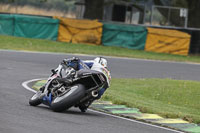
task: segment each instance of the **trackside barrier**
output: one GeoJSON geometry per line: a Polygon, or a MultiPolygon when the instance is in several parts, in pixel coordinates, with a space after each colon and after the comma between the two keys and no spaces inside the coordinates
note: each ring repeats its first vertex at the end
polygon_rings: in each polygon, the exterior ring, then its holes
{"type": "Polygon", "coordinates": [[[22,37],[37,38],[44,39],[57,40],[58,32],[59,21],[58,19],[54,19],[45,17],[32,16],[20,15],[15,15],[15,30],[14,35],[17,36],[22,37]]]}
{"type": "Polygon", "coordinates": [[[103,28],[103,32],[102,41],[103,45],[108,46],[116,46],[128,48],[133,49],[144,50],[145,43],[147,34],[147,31],[145,27],[137,26],[124,25],[116,24],[104,23],[103,28]]]}
{"type": "Polygon", "coordinates": [[[4,15],[0,15],[0,34],[8,35],[12,35],[20,37],[34,38],[45,39],[53,40],[57,40],[58,32],[59,20],[45,17],[34,16],[22,15],[10,15],[2,14],[4,15]]]}
{"type": "Polygon", "coordinates": [[[95,44],[99,45],[101,44],[102,28],[103,24],[99,22],[96,20],[83,20],[73,19],[58,17],[55,16],[54,18],[56,18],[60,20],[59,31],[58,37],[58,41],[67,42],[78,43],[82,43],[95,44]]]}
{"type": "Polygon", "coordinates": [[[96,20],[83,20],[71,19],[59,17],[50,18],[37,16],[22,15],[6,14],[0,14],[0,34],[7,35],[23,37],[56,40],[65,42],[80,43],[85,43],[109,46],[116,46],[123,47],[131,49],[136,49],[155,52],[164,53],[183,55],[188,55],[190,45],[191,35],[180,31],[175,30],[152,28],[147,28],[139,26],[126,25],[109,23],[101,23],[96,20]],[[148,29],[148,34],[146,33],[148,29]]]}
{"type": "Polygon", "coordinates": [[[1,14],[0,17],[0,34],[5,35],[9,35],[13,36],[14,34],[14,16],[12,15],[1,14]]]}
{"type": "Polygon", "coordinates": [[[180,31],[174,30],[161,29],[153,28],[148,28],[147,27],[148,31],[147,39],[145,47],[145,51],[149,51],[161,53],[165,53],[181,55],[188,55],[189,51],[190,43],[191,36],[188,34],[180,31]]]}

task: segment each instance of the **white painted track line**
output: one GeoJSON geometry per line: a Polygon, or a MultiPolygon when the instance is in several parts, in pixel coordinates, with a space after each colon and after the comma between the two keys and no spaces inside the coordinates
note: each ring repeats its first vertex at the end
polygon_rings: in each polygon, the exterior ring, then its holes
{"type": "MultiPolygon", "coordinates": [[[[163,127],[147,123],[139,121],[138,121],[131,119],[126,118],[114,115],[105,113],[90,109],[88,109],[89,111],[105,115],[116,118],[121,119],[128,121],[131,121],[132,122],[141,124],[149,126],[158,128],[174,132],[179,133],[185,133],[180,131],[179,131],[168,128],[163,127]]],[[[43,80],[46,78],[43,78],[39,79],[34,79],[23,82],[22,85],[24,88],[35,93],[36,93],[36,91],[32,89],[32,88],[28,86],[29,83],[34,82],[39,80],[43,80]]]]}
{"type": "Polygon", "coordinates": [[[67,55],[79,56],[94,57],[100,56],[112,59],[117,59],[132,60],[144,61],[153,62],[166,62],[170,63],[183,64],[199,65],[200,65],[200,63],[188,62],[183,62],[173,61],[161,60],[145,59],[136,58],[122,57],[110,56],[94,55],[83,54],[73,53],[60,53],[50,52],[46,52],[30,51],[22,51],[12,50],[8,50],[0,49],[0,51],[5,52],[9,52],[24,53],[28,53],[41,54],[45,54],[58,55],[62,55],[60,54],[64,55],[69,56],[67,55]]]}

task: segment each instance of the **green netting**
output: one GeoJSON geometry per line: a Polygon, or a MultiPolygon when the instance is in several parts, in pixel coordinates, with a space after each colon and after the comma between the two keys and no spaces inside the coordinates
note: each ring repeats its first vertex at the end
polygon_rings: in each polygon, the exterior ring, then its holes
{"type": "Polygon", "coordinates": [[[17,36],[21,37],[36,38],[44,39],[57,40],[58,32],[59,21],[58,19],[54,19],[45,17],[32,16],[20,15],[15,15],[15,30],[14,35],[17,36]]]}
{"type": "Polygon", "coordinates": [[[134,26],[120,25],[104,23],[103,28],[103,32],[102,41],[103,45],[110,46],[116,46],[123,47],[127,48],[134,49],[144,50],[145,42],[146,42],[147,30],[146,28],[139,26],[134,26]]]}
{"type": "Polygon", "coordinates": [[[14,33],[14,16],[13,15],[5,14],[1,14],[0,17],[0,34],[7,35],[13,35],[14,33]]]}

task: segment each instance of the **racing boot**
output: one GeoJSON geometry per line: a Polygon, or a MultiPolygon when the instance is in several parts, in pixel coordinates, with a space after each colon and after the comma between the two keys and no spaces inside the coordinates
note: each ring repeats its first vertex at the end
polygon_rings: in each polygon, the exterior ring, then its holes
{"type": "Polygon", "coordinates": [[[84,105],[80,105],[79,108],[81,111],[82,112],[84,113],[84,111],[85,113],[88,107],[83,104],[84,105]]]}
{"type": "Polygon", "coordinates": [[[95,99],[91,99],[87,101],[79,106],[79,108],[81,111],[82,112],[86,112],[87,109],[92,103],[95,99]]]}

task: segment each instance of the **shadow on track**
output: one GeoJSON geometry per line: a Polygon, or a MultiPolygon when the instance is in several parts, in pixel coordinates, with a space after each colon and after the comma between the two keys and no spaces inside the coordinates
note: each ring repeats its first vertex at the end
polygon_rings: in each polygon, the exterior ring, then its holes
{"type": "Polygon", "coordinates": [[[81,112],[78,108],[71,108],[63,112],[53,112],[49,107],[45,106],[41,105],[43,106],[32,107],[34,108],[37,109],[35,108],[42,110],[48,111],[58,114],[63,114],[70,115],[68,114],[73,115],[77,115],[86,116],[103,117],[101,116],[100,115],[100,114],[89,111],[84,112],[86,113],[81,112]]]}

